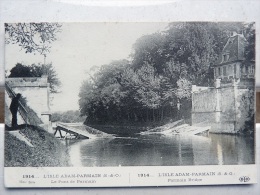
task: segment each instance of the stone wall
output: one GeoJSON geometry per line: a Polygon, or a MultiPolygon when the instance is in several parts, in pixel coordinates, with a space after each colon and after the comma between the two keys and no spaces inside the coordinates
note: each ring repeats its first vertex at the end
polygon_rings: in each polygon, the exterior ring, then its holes
{"type": "Polygon", "coordinates": [[[192,93],[192,124],[194,125],[199,124],[203,126],[211,126],[211,132],[218,133],[230,133],[234,134],[246,128],[246,121],[250,120],[250,109],[254,104],[252,101],[252,91],[250,94],[250,91],[253,85],[249,86],[245,86],[244,84],[240,85],[239,81],[235,82],[234,80],[230,83],[226,83],[224,84],[220,83],[213,88],[208,88],[205,90],[196,90],[200,88],[194,86],[192,93]]]}
{"type": "MultiPolygon", "coordinates": [[[[33,110],[42,121],[43,123],[42,127],[43,126],[47,129],[49,129],[50,121],[50,117],[49,96],[49,84],[47,81],[47,77],[41,77],[37,78],[7,78],[6,81],[7,83],[12,89],[16,94],[21,92],[22,97],[26,99],[26,102],[29,107],[33,110]]],[[[7,101],[7,105],[10,105],[11,100],[9,97],[7,101]]]]}
{"type": "Polygon", "coordinates": [[[202,88],[196,87],[196,89],[193,85],[192,102],[192,124],[196,124],[200,123],[207,124],[212,122],[210,121],[215,121],[215,112],[217,104],[216,97],[216,90],[213,88],[209,88],[209,87],[201,89],[202,88]]]}

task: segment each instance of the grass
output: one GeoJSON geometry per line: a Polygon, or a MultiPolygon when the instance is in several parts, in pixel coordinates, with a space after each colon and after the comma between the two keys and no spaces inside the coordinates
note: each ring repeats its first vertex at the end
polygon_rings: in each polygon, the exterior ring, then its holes
{"type": "Polygon", "coordinates": [[[66,151],[66,146],[63,144],[56,138],[51,134],[47,132],[43,129],[37,126],[29,126],[25,129],[23,128],[19,131],[24,134],[34,147],[30,147],[24,142],[18,139],[14,136],[6,132],[5,135],[5,166],[8,167],[55,167],[57,166],[62,167],[70,165],[69,161],[69,157],[66,151]]]}

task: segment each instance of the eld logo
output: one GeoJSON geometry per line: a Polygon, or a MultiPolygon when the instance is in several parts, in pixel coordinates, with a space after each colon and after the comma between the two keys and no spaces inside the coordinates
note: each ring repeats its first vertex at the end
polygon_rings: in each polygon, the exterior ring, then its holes
{"type": "Polygon", "coordinates": [[[243,176],[239,178],[239,181],[242,182],[247,182],[251,179],[250,178],[246,176],[243,176]]]}

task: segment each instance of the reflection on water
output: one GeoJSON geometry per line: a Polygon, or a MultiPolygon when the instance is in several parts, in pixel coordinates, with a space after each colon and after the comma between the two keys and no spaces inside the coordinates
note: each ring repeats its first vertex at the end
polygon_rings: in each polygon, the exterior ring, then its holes
{"type": "Polygon", "coordinates": [[[254,163],[254,142],[252,138],[248,137],[229,135],[210,134],[209,137],[199,136],[181,136],[177,135],[169,137],[154,135],[148,135],[144,136],[139,135],[134,137],[124,137],[112,139],[101,139],[77,141],[69,144],[69,153],[71,157],[71,162],[73,166],[84,166],[88,167],[95,166],[156,166],[200,165],[217,165],[248,164],[254,163]]]}

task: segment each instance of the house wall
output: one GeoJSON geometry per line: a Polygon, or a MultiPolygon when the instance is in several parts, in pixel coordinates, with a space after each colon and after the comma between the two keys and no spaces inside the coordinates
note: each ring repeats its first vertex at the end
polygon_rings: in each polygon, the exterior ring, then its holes
{"type": "Polygon", "coordinates": [[[214,68],[214,78],[219,79],[227,79],[240,78],[241,76],[241,62],[238,62],[234,63],[218,66],[214,68]],[[226,71],[223,70],[225,69],[226,71]]]}

